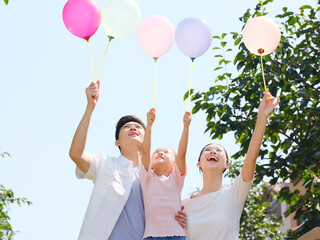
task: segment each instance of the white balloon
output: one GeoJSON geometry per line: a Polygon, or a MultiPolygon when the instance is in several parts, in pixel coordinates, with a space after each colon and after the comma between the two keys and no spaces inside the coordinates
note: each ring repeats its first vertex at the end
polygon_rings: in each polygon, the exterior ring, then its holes
{"type": "Polygon", "coordinates": [[[248,50],[252,53],[260,56],[260,55],[264,56],[269,54],[273,52],[278,46],[280,42],[281,36],[281,32],[277,24],[273,19],[263,16],[254,18],[247,23],[244,29],[243,34],[243,39],[244,43],[248,50]]]}
{"type": "Polygon", "coordinates": [[[133,0],[110,0],[103,10],[102,19],[103,26],[107,35],[112,37],[117,38],[128,35],[132,32],[137,28],[141,18],[141,14],[140,9],[137,3],[133,0]]]}

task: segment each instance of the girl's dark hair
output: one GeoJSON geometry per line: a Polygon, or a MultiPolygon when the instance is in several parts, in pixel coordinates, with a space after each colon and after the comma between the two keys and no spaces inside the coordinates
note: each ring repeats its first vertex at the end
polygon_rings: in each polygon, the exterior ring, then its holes
{"type": "MultiPolygon", "coordinates": [[[[198,162],[200,162],[201,156],[204,150],[207,146],[212,145],[212,144],[217,145],[223,148],[225,152],[227,160],[227,163],[229,163],[229,158],[226,150],[222,145],[213,143],[208,143],[210,144],[205,145],[201,151],[198,159],[198,162]]],[[[199,169],[201,173],[202,171],[201,167],[200,166],[199,169]]],[[[227,170],[225,169],[223,173],[227,170]]]]}

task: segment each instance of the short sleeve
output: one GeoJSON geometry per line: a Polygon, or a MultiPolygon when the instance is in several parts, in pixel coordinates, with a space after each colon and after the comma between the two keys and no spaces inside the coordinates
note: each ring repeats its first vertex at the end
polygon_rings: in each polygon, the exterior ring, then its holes
{"type": "Polygon", "coordinates": [[[237,178],[233,186],[235,193],[236,200],[239,206],[243,207],[243,204],[244,205],[250,190],[253,181],[246,182],[244,181],[241,172],[240,174],[237,178]]]}
{"type": "Polygon", "coordinates": [[[139,173],[140,181],[142,189],[146,189],[146,187],[149,181],[150,177],[151,168],[151,164],[149,164],[149,167],[147,172],[145,168],[145,167],[142,162],[141,162],[139,166],[139,173]]]}
{"type": "Polygon", "coordinates": [[[187,173],[187,169],[186,168],[185,173],[186,174],[182,175],[180,170],[177,164],[175,163],[174,169],[174,173],[180,188],[182,189],[182,188],[184,184],[184,180],[187,173]]]}
{"type": "Polygon", "coordinates": [[[89,169],[87,173],[83,173],[77,166],[75,171],[77,179],[88,179],[93,181],[94,182],[95,182],[97,175],[99,171],[102,167],[107,157],[105,154],[90,154],[90,156],[91,160],[89,169]]]}

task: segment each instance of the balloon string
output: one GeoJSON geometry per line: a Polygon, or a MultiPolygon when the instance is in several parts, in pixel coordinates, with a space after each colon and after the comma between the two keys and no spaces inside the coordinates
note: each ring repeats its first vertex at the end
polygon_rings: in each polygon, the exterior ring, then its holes
{"type": "Polygon", "coordinates": [[[102,66],[107,52],[111,41],[112,39],[113,38],[109,38],[109,41],[106,49],[100,66],[98,73],[97,78],[98,81],[98,77],[99,77],[102,66]]]}
{"type": "Polygon", "coordinates": [[[193,69],[194,61],[192,61],[191,72],[190,81],[189,86],[188,101],[187,108],[187,112],[189,109],[190,98],[191,86],[192,81],[193,69]]]}
{"type": "Polygon", "coordinates": [[[261,63],[262,73],[264,84],[265,92],[266,90],[266,88],[265,77],[263,65],[262,55],[260,55],[261,59],[261,63]]]}
{"type": "Polygon", "coordinates": [[[155,103],[156,89],[156,66],[157,58],[153,58],[155,59],[155,68],[154,83],[154,91],[153,104],[153,108],[155,108],[155,103]]]}
{"type": "Polygon", "coordinates": [[[93,60],[90,46],[89,39],[87,42],[88,44],[90,56],[91,64],[92,68],[93,82],[95,81],[94,73],[93,60]]]}

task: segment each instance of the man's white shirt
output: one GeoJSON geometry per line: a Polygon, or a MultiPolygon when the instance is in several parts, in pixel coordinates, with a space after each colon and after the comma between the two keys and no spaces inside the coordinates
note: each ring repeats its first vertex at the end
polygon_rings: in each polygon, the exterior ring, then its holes
{"type": "Polygon", "coordinates": [[[79,240],[106,240],[110,235],[126,203],[131,190],[133,178],[133,162],[121,155],[118,157],[108,157],[104,154],[91,154],[91,163],[88,172],[85,174],[76,167],[76,176],[81,179],[90,179],[95,183],[86,213],[83,222],[78,239],[79,240]]]}

